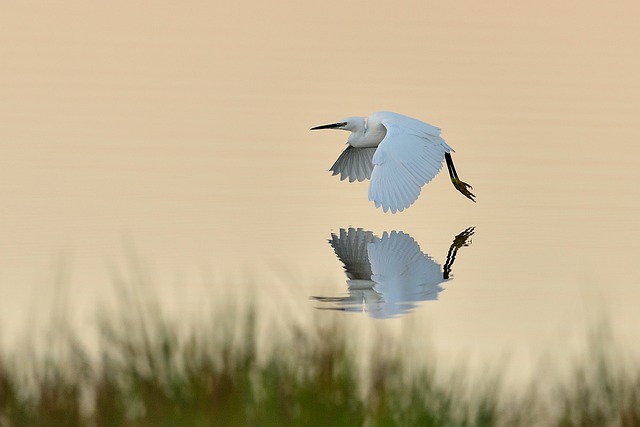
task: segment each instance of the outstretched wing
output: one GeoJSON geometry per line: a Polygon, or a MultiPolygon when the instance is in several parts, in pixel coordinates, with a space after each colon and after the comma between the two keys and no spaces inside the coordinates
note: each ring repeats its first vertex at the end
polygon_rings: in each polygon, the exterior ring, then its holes
{"type": "Polygon", "coordinates": [[[360,182],[371,178],[373,167],[372,159],[376,150],[376,147],[366,148],[357,148],[349,145],[338,158],[330,169],[333,172],[332,175],[340,174],[340,180],[348,178],[351,183],[356,180],[360,182]]]}
{"type": "Polygon", "coordinates": [[[376,207],[382,207],[385,213],[389,210],[393,213],[406,209],[418,198],[422,186],[432,180],[442,168],[445,153],[452,150],[439,135],[439,129],[428,125],[429,129],[422,129],[422,122],[412,119],[406,121],[402,115],[400,120],[394,115],[380,121],[387,131],[386,135],[377,148],[372,160],[374,167],[371,177],[371,181],[368,198],[375,203],[376,207]]]}

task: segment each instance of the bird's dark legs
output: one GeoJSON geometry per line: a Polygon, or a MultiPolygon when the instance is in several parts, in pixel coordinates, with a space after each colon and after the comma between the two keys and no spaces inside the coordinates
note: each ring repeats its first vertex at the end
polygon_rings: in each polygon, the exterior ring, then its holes
{"type": "Polygon", "coordinates": [[[450,153],[445,153],[445,157],[450,176],[452,178],[458,178],[450,153]]]}
{"type": "Polygon", "coordinates": [[[445,153],[445,158],[451,180],[455,188],[468,198],[474,202],[475,202],[475,195],[471,193],[472,188],[468,183],[463,182],[459,179],[454,166],[450,153],[445,153]]]}
{"type": "Polygon", "coordinates": [[[471,242],[467,240],[474,234],[475,227],[469,227],[455,237],[453,242],[449,249],[443,271],[443,277],[445,280],[450,278],[450,274],[452,266],[455,260],[458,249],[464,246],[469,246],[471,242]]]}

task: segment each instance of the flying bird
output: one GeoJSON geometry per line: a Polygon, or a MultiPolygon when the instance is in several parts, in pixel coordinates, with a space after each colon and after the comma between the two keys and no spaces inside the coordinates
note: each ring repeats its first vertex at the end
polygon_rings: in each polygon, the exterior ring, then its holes
{"type": "Polygon", "coordinates": [[[376,112],[367,117],[348,117],[335,123],[313,127],[311,130],[332,129],[346,130],[351,132],[347,141],[347,147],[329,170],[335,175],[340,174],[341,181],[349,178],[349,182],[371,180],[369,188],[368,199],[374,202],[376,207],[394,213],[403,211],[416,201],[423,186],[432,180],[442,167],[445,159],[451,180],[455,188],[475,203],[475,195],[471,193],[472,187],[458,178],[451,156],[453,149],[440,137],[441,129],[413,118],[392,112],[376,112]]]}

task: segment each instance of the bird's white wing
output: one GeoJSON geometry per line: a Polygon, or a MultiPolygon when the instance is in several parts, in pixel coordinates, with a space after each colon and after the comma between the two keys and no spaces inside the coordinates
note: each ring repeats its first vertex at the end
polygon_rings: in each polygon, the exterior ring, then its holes
{"type": "Polygon", "coordinates": [[[418,198],[422,186],[430,181],[441,170],[445,153],[452,150],[441,137],[433,132],[426,132],[418,125],[423,122],[416,121],[396,120],[392,117],[380,121],[387,131],[386,135],[377,148],[372,160],[374,167],[371,178],[368,198],[375,203],[376,207],[382,207],[386,213],[390,208],[392,213],[406,209],[418,198]],[[412,127],[413,122],[419,124],[412,127]]]}
{"type": "MultiPolygon", "coordinates": [[[[370,115],[368,119],[369,122],[392,122],[407,129],[411,129],[416,132],[433,136],[439,137],[441,133],[441,129],[425,122],[397,113],[385,111],[377,112],[370,115]]],[[[447,146],[449,150],[454,151],[451,147],[447,146]]]]}
{"type": "Polygon", "coordinates": [[[332,175],[340,174],[340,180],[348,178],[350,183],[356,180],[360,182],[366,179],[370,179],[373,168],[372,159],[376,150],[376,147],[366,148],[357,148],[349,145],[338,158],[330,169],[333,172],[332,175]]]}

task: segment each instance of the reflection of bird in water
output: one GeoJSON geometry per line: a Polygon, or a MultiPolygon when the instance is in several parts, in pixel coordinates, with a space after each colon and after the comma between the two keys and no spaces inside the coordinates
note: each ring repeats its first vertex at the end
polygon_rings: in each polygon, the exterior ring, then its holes
{"type": "Polygon", "coordinates": [[[367,311],[371,317],[384,318],[399,316],[413,309],[418,301],[435,300],[442,289],[440,284],[448,280],[458,249],[471,243],[469,239],[474,234],[474,227],[470,227],[457,235],[449,249],[444,268],[432,260],[430,256],[421,252],[420,247],[412,237],[401,231],[384,232],[381,238],[374,236],[372,232],[357,228],[341,229],[339,235],[333,234],[329,242],[343,265],[347,276],[349,295],[342,297],[312,297],[318,301],[337,304],[337,307],[321,307],[327,309],[350,311],[367,311]]]}
{"type": "Polygon", "coordinates": [[[472,201],[476,198],[471,192],[472,187],[459,179],[451,157],[453,150],[441,137],[439,128],[400,114],[389,112],[376,112],[367,117],[349,117],[332,124],[317,126],[310,130],[335,129],[351,131],[347,143],[348,147],[339,157],[331,168],[333,175],[340,174],[341,181],[349,177],[349,182],[371,180],[368,197],[378,207],[382,207],[385,213],[389,210],[393,213],[406,209],[417,199],[423,186],[434,178],[442,167],[443,159],[446,161],[451,180],[455,188],[472,201]]]}

